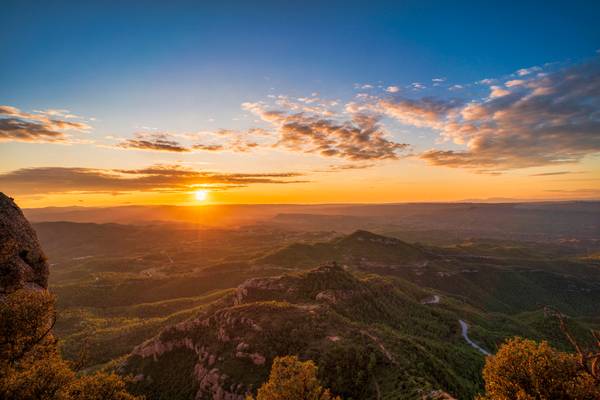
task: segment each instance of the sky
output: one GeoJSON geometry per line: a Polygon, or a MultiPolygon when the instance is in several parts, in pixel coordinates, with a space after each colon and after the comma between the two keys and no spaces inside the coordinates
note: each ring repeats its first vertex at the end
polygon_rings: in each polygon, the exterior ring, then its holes
{"type": "Polygon", "coordinates": [[[588,1],[500,2],[397,1],[393,2],[267,2],[101,1],[44,2],[3,0],[0,24],[0,187],[25,207],[150,204],[291,203],[379,203],[425,201],[458,201],[468,199],[559,200],[600,199],[600,4],[588,1]]]}

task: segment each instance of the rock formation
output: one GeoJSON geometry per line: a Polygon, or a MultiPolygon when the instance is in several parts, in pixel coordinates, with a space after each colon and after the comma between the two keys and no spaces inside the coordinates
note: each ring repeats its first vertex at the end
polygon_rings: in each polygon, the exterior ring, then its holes
{"type": "Polygon", "coordinates": [[[44,254],[38,241],[36,233],[12,198],[0,192],[0,296],[22,288],[39,290],[47,288],[49,268],[44,254]]]}

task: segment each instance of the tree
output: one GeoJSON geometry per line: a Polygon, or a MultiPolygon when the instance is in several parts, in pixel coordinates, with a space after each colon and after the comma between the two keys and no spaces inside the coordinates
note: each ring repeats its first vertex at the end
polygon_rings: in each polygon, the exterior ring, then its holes
{"type": "Polygon", "coordinates": [[[576,351],[578,363],[581,369],[591,375],[597,384],[600,385],[600,331],[590,330],[591,335],[594,339],[595,343],[594,344],[595,348],[592,350],[585,349],[577,340],[569,329],[566,321],[568,317],[554,308],[546,305],[545,310],[546,314],[554,317],[558,320],[560,329],[567,339],[576,351]]]}
{"type": "Polygon", "coordinates": [[[486,394],[479,399],[484,400],[595,400],[600,399],[600,388],[590,374],[582,368],[576,355],[559,351],[553,348],[545,341],[538,343],[534,341],[515,337],[504,343],[496,354],[487,358],[483,372],[486,394]]]}
{"type": "MultiPolygon", "coordinates": [[[[302,362],[295,356],[276,357],[273,363],[268,381],[262,385],[257,394],[256,400],[342,400],[338,397],[333,397],[328,389],[322,387],[317,377],[317,368],[312,360],[302,362]]],[[[247,399],[253,399],[251,396],[247,399]]]]}
{"type": "Polygon", "coordinates": [[[21,289],[0,298],[0,398],[18,400],[34,400],[38,399],[59,400],[105,400],[134,400],[141,399],[126,392],[124,379],[115,374],[102,372],[91,375],[78,377],[71,364],[62,358],[59,353],[56,339],[51,333],[56,317],[54,309],[54,297],[46,291],[34,291],[21,289]]]}

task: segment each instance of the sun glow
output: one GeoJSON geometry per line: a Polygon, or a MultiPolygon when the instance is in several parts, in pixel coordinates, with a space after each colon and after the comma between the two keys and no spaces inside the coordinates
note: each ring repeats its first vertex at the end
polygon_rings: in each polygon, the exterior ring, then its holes
{"type": "Polygon", "coordinates": [[[207,199],[208,191],[206,190],[198,190],[194,192],[195,196],[195,199],[198,201],[204,201],[207,199]]]}

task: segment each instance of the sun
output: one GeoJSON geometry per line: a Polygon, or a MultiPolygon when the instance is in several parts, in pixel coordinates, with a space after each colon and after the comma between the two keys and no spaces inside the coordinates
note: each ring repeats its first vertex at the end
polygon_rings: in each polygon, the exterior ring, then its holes
{"type": "Polygon", "coordinates": [[[208,191],[206,190],[198,190],[196,191],[195,192],[195,197],[197,201],[205,201],[207,197],[208,193],[208,191]]]}

